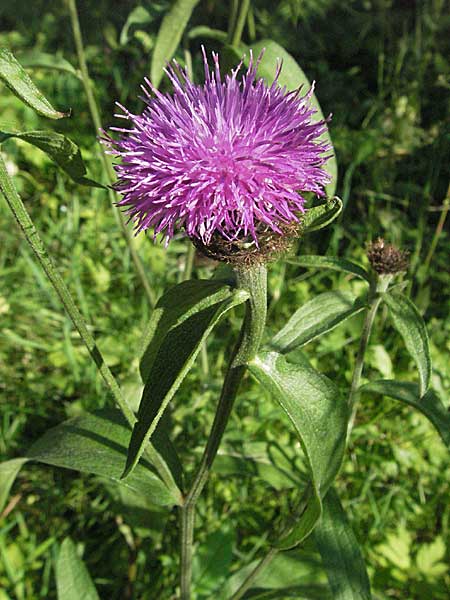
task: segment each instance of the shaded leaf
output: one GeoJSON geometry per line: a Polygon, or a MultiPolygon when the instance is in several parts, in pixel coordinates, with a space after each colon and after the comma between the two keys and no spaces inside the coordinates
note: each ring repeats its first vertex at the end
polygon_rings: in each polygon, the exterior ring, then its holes
{"type": "Polygon", "coordinates": [[[308,463],[311,481],[303,510],[291,529],[276,545],[281,548],[290,548],[299,543],[311,533],[321,515],[322,509],[322,498],[333,481],[340,467],[344,454],[347,420],[347,407],[336,385],[329,379],[312,368],[287,362],[283,355],[276,352],[261,352],[249,365],[250,370],[260,383],[279,403],[291,421],[297,433],[308,463]]]}
{"type": "Polygon", "coordinates": [[[85,177],[86,169],[80,150],[77,145],[65,136],[56,132],[48,131],[33,131],[12,133],[0,131],[0,143],[10,138],[16,138],[27,142],[35,146],[44,152],[77,183],[97,187],[105,187],[85,177]]]}
{"type": "Polygon", "coordinates": [[[123,47],[130,39],[129,32],[130,28],[136,25],[145,25],[150,23],[154,20],[152,16],[147,9],[142,6],[137,6],[129,14],[125,24],[122,29],[120,36],[120,43],[123,47]]]}
{"type": "Polygon", "coordinates": [[[356,299],[350,292],[333,291],[320,294],[299,308],[275,337],[270,342],[271,347],[281,353],[287,353],[306,344],[324,333],[333,329],[342,322],[361,311],[365,305],[360,299],[356,299]]]}
{"type": "Polygon", "coordinates": [[[135,467],[146,445],[171,399],[192,366],[203,342],[223,315],[234,306],[242,303],[248,298],[248,294],[241,290],[234,291],[222,282],[214,281],[207,282],[184,282],[164,295],[158,303],[149,327],[149,342],[141,363],[141,372],[145,385],[129,447],[126,466],[123,477],[127,476],[135,467]]]}
{"type": "Polygon", "coordinates": [[[420,397],[424,394],[429,387],[431,375],[431,359],[427,331],[422,317],[413,303],[409,298],[400,293],[391,293],[387,292],[383,295],[383,299],[389,308],[389,312],[395,327],[402,337],[405,344],[406,348],[418,367],[420,384],[420,397]]]}
{"type": "MultiPolygon", "coordinates": [[[[155,505],[172,505],[178,503],[180,499],[173,496],[148,462],[144,459],[133,474],[125,481],[120,480],[131,432],[119,411],[108,410],[71,419],[47,431],[30,449],[26,454],[27,459],[51,465],[93,474],[108,478],[134,491],[148,496],[155,505]]],[[[165,459],[167,454],[167,446],[163,446],[165,435],[161,433],[153,438],[155,448],[165,459]]]]}
{"type": "Polygon", "coordinates": [[[28,460],[24,458],[16,458],[0,463],[0,514],[2,513],[7,503],[10,490],[22,466],[28,460]]]}
{"type": "Polygon", "coordinates": [[[418,383],[389,380],[377,380],[364,385],[359,389],[359,393],[375,393],[393,398],[411,406],[419,410],[422,414],[428,418],[439,434],[446,445],[450,448],[450,414],[436,393],[432,389],[428,390],[424,396],[420,398],[420,389],[418,383]]]}
{"type": "MultiPolygon", "coordinates": [[[[296,61],[284,48],[274,41],[270,39],[265,39],[251,45],[255,58],[265,49],[264,55],[258,68],[258,72],[259,76],[265,78],[270,84],[273,80],[275,75],[278,58],[283,61],[283,67],[279,77],[278,81],[281,86],[286,86],[287,90],[291,91],[303,86],[303,92],[306,93],[311,87],[309,81],[304,72],[296,61]]],[[[328,130],[322,135],[322,140],[330,145],[330,151],[331,157],[326,164],[326,169],[333,178],[326,188],[327,194],[330,197],[334,196],[336,190],[337,176],[337,162],[330,136],[328,130]]],[[[322,120],[324,116],[318,100],[314,93],[312,97],[312,105],[317,111],[315,116],[316,120],[322,120]]],[[[248,65],[248,56],[246,59],[248,65]]]]}
{"type": "Polygon", "coordinates": [[[314,537],[324,565],[332,592],[334,600],[371,600],[370,585],[363,557],[353,531],[335,489],[331,488],[323,500],[323,512],[322,517],[314,531],[314,537]]]}
{"type": "Polygon", "coordinates": [[[56,111],[35,85],[31,79],[10,51],[5,48],[0,48],[0,80],[18,97],[40,115],[53,119],[61,119],[69,114],[56,111]]]}
{"type": "Polygon", "coordinates": [[[192,568],[192,574],[193,586],[200,599],[205,599],[211,598],[211,594],[216,590],[227,577],[228,570],[233,558],[233,547],[236,537],[236,532],[225,525],[223,528],[207,536],[206,540],[201,544],[194,556],[192,568]]]}
{"type": "Polygon", "coordinates": [[[289,263],[307,268],[330,269],[349,273],[361,278],[370,283],[370,276],[368,272],[359,265],[348,260],[334,257],[315,255],[302,255],[304,256],[290,257],[285,260],[289,263]]]}
{"type": "Polygon", "coordinates": [[[342,201],[336,195],[335,197],[327,199],[326,202],[314,207],[307,209],[304,215],[301,216],[300,221],[302,234],[310,233],[321,229],[327,226],[338,217],[342,210],[342,201]]]}
{"type": "Polygon", "coordinates": [[[72,64],[70,63],[60,55],[44,53],[33,49],[30,51],[19,56],[20,65],[25,68],[36,68],[54,70],[64,72],[73,75],[79,79],[79,74],[72,64]]]}
{"type": "Polygon", "coordinates": [[[178,46],[184,31],[191,16],[192,12],[200,0],[176,0],[167,14],[163,18],[157,37],[152,57],[151,68],[151,80],[154,86],[158,87],[163,75],[163,70],[167,62],[171,60],[178,46]]]}
{"type": "Polygon", "coordinates": [[[61,546],[56,564],[56,579],[58,600],[100,600],[94,584],[84,563],[77,553],[75,545],[70,538],[65,538],[61,546]]]}

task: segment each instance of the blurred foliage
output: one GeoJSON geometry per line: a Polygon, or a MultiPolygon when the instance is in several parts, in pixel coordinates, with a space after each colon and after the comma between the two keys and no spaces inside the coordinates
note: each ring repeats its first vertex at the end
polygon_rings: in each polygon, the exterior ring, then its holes
{"type": "MultiPolygon", "coordinates": [[[[277,3],[255,0],[243,34],[246,42],[270,37],[286,48],[297,60],[311,81],[317,79],[317,94],[325,114],[332,112],[331,133],[336,148],[340,176],[337,190],[346,207],[339,224],[302,240],[300,252],[335,253],[366,264],[364,245],[379,235],[411,251],[411,268],[406,281],[428,325],[434,364],[433,385],[446,404],[450,384],[449,233],[444,227],[428,267],[426,260],[447,193],[450,152],[449,107],[450,16],[444,0],[283,0],[277,3]]],[[[0,519],[0,600],[55,598],[54,568],[58,546],[68,534],[76,541],[103,598],[174,599],[178,566],[176,514],[150,507],[146,499],[125,497],[99,479],[57,469],[29,465],[20,475],[5,513],[0,519]]],[[[410,409],[390,401],[367,397],[360,410],[348,456],[337,487],[363,549],[376,598],[447,600],[450,582],[445,568],[449,555],[449,466],[444,445],[427,421],[410,409]]],[[[0,205],[0,452],[2,459],[18,456],[50,426],[70,416],[105,406],[111,402],[83,346],[1,200],[0,205]]],[[[15,182],[109,363],[133,401],[138,387],[137,343],[150,312],[104,190],[79,187],[56,169],[44,153],[17,140],[7,140],[2,147],[15,182]]],[[[247,378],[225,437],[223,453],[241,454],[240,470],[220,458],[199,508],[196,533],[200,550],[195,568],[198,598],[212,597],[230,574],[255,558],[254,549],[266,547],[265,530],[289,501],[286,482],[276,478],[264,459],[256,477],[251,455],[270,452],[272,461],[299,461],[298,445],[288,423],[272,401],[247,378]],[[223,549],[220,569],[208,559],[218,545],[223,549]]],[[[141,109],[139,85],[149,72],[156,35],[170,2],[79,0],[79,11],[89,67],[106,126],[113,124],[114,101],[121,101],[132,111],[141,109]]],[[[194,467],[208,432],[229,347],[236,335],[238,307],[230,324],[222,323],[208,343],[208,360],[199,360],[171,405],[172,436],[188,471],[194,467]]],[[[7,46],[19,59],[35,52],[57,55],[78,68],[65,2],[6,0],[0,4],[0,46],[7,46]]],[[[97,144],[81,82],[73,73],[34,68],[33,78],[58,109],[72,108],[72,117],[51,125],[78,143],[94,179],[102,179],[97,144]]],[[[306,272],[298,267],[275,265],[270,270],[269,332],[275,333],[304,301],[334,287],[361,294],[363,283],[334,271],[306,272]]],[[[348,387],[362,318],[357,315],[304,349],[313,366],[348,387]]],[[[370,344],[365,377],[411,379],[412,362],[381,312],[370,344]]],[[[142,235],[135,239],[156,295],[182,277],[187,243],[180,236],[166,249],[142,235]]],[[[280,584],[287,584],[286,573],[295,573],[302,583],[326,581],[311,541],[302,550],[288,555],[280,584]]],[[[0,98],[0,129],[39,129],[40,119],[2,87],[0,98]]],[[[190,21],[189,29],[203,25],[226,32],[229,3],[201,0],[190,21]]],[[[204,39],[184,37],[176,58],[183,63],[189,47],[197,77],[201,77],[200,45],[204,39]]],[[[213,266],[197,256],[195,276],[210,277],[213,266]]],[[[219,50],[218,40],[205,40],[209,50],[219,50]]]]}

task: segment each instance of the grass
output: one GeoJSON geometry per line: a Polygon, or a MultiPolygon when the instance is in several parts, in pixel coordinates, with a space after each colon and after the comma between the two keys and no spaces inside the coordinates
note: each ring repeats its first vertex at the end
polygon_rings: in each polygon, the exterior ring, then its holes
{"type": "MultiPolygon", "coordinates": [[[[273,37],[294,54],[309,76],[318,80],[318,93],[325,113],[333,111],[332,130],[340,167],[338,193],[347,204],[339,225],[302,241],[301,252],[331,252],[364,263],[364,244],[380,235],[412,252],[408,285],[427,322],[434,364],[433,385],[446,403],[449,385],[448,229],[443,228],[427,267],[426,262],[449,188],[445,170],[450,154],[448,120],[448,40],[444,33],[448,18],[439,0],[391,4],[381,1],[300,3],[296,22],[296,2],[255,3],[256,38],[273,37]]],[[[78,543],[103,598],[173,599],[177,576],[177,538],[175,513],[157,513],[146,505],[131,509],[137,499],[117,497],[117,491],[95,477],[33,465],[23,469],[12,491],[9,512],[0,519],[0,600],[55,598],[54,562],[61,539],[70,534],[78,543]]],[[[449,556],[449,465],[443,444],[424,418],[386,399],[368,397],[363,401],[338,488],[364,552],[376,598],[446,600],[449,582],[444,565],[449,556]]],[[[3,200],[0,204],[0,453],[3,459],[20,456],[47,428],[70,416],[111,404],[110,398],[78,337],[20,235],[3,200]]],[[[73,185],[36,149],[11,141],[1,147],[16,172],[16,184],[115,374],[131,397],[136,397],[138,339],[150,311],[105,192],[73,185]]],[[[235,570],[253,560],[255,544],[267,547],[265,531],[292,499],[288,484],[254,477],[250,460],[241,460],[241,476],[220,460],[199,509],[197,536],[201,550],[196,568],[198,597],[212,595],[217,576],[209,559],[218,543],[223,550],[219,568],[235,570]]],[[[125,1],[112,15],[107,1],[87,4],[81,19],[91,73],[106,122],[110,122],[115,98],[136,108],[135,90],[148,69],[149,48],[166,5],[152,9],[154,21],[134,35],[122,46],[119,33],[135,3],[125,1]]],[[[189,473],[197,461],[211,422],[226,357],[223,349],[236,335],[237,311],[208,341],[208,365],[198,362],[171,407],[172,436],[189,473]]],[[[245,454],[271,450],[276,461],[300,461],[292,432],[275,405],[249,380],[245,381],[224,445],[245,454]]],[[[32,49],[59,51],[75,65],[75,56],[63,3],[50,10],[45,2],[5,7],[0,42],[18,53],[32,49]]],[[[269,331],[276,332],[299,305],[316,294],[337,287],[359,291],[357,282],[330,272],[307,272],[288,266],[285,280],[278,264],[270,269],[269,331]]],[[[81,145],[93,177],[102,177],[81,83],[68,75],[39,71],[33,76],[57,107],[73,106],[73,118],[56,126],[81,145]]],[[[361,323],[358,316],[306,348],[308,357],[318,369],[348,387],[361,323]]],[[[412,379],[415,369],[384,314],[380,315],[371,341],[365,376],[412,379]]],[[[166,250],[140,235],[135,242],[156,295],[182,278],[187,245],[180,237],[166,250]]],[[[2,90],[0,106],[2,128],[17,123],[22,129],[43,127],[34,114],[2,90]]],[[[302,581],[325,581],[311,541],[296,556],[296,573],[302,581]]],[[[211,26],[225,28],[226,10],[222,5],[209,15],[211,26]]],[[[193,275],[210,277],[212,267],[197,256],[193,275]]],[[[192,24],[206,23],[197,10],[192,24]]]]}

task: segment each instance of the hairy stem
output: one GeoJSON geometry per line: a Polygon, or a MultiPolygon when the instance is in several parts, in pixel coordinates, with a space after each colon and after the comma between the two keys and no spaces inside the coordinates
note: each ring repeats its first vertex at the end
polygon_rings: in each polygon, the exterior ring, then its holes
{"type": "Polygon", "coordinates": [[[191,583],[195,514],[196,504],[207,481],[232,409],[247,363],[255,356],[260,344],[265,325],[267,301],[266,272],[265,266],[259,265],[248,270],[236,272],[238,287],[247,290],[250,296],[246,306],[246,312],[239,339],[231,357],[209,437],[199,466],[190,489],[180,510],[181,542],[181,600],[189,600],[191,596],[191,583]]]}
{"type": "Polygon", "coordinates": [[[272,561],[279,552],[277,548],[272,547],[268,552],[259,562],[252,571],[247,577],[235,593],[231,596],[230,600],[240,600],[245,594],[252,586],[256,579],[258,575],[264,571],[265,569],[272,561]]]}
{"type": "Polygon", "coordinates": [[[357,410],[358,398],[358,390],[360,383],[364,365],[364,360],[374,321],[381,299],[381,294],[386,291],[393,276],[391,275],[380,275],[375,285],[371,286],[371,289],[369,293],[368,306],[364,321],[358,350],[355,362],[348,402],[349,411],[351,415],[349,420],[347,432],[347,441],[349,438],[353,428],[357,410]]]}
{"type": "MultiPolygon", "coordinates": [[[[123,396],[119,386],[111,371],[107,365],[81,313],[75,303],[71,294],[48,252],[12,181],[7,172],[5,164],[0,154],[0,189],[4,196],[6,201],[23,233],[51,284],[60,298],[73,324],[87,348],[102,377],[109,389],[116,403],[131,427],[136,420],[135,415],[123,396]]],[[[147,452],[148,457],[170,490],[179,497],[180,493],[166,464],[155,450],[149,445],[147,452]]]]}
{"type": "MultiPolygon", "coordinates": [[[[87,66],[76,4],[76,0],[67,0],[69,9],[73,33],[79,65],[82,81],[92,119],[97,135],[102,128],[100,113],[99,107],[94,95],[87,66]]],[[[151,306],[154,306],[156,302],[155,294],[150,285],[140,258],[136,250],[133,238],[127,226],[122,212],[115,205],[116,199],[115,192],[109,187],[108,192],[115,216],[121,228],[138,275],[143,286],[151,306]]],[[[115,175],[114,170],[103,147],[100,147],[100,156],[107,179],[110,186],[115,182],[115,175]]]]}

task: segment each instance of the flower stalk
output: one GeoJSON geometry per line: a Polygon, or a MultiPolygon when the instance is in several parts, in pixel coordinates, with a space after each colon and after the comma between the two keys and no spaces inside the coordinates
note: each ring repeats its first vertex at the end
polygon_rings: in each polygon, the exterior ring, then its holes
{"type": "Polygon", "coordinates": [[[190,600],[195,517],[195,511],[197,502],[207,481],[223,435],[228,422],[237,393],[248,363],[256,354],[260,345],[265,325],[267,305],[267,274],[265,265],[256,265],[251,268],[236,272],[238,287],[249,292],[249,299],[246,305],[246,312],[239,338],[231,357],[228,367],[210,434],[199,466],[190,489],[180,510],[181,542],[181,600],[190,600]]]}

